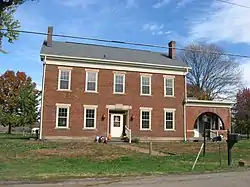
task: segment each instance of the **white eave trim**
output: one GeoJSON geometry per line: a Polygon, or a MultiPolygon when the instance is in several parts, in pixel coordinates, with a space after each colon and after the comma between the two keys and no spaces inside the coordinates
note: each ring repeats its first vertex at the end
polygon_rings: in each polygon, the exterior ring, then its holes
{"type": "Polygon", "coordinates": [[[114,63],[120,63],[126,65],[135,65],[143,67],[148,66],[153,67],[164,68],[165,66],[166,70],[168,68],[174,68],[179,69],[176,71],[182,71],[186,72],[186,74],[188,73],[188,69],[191,69],[191,67],[185,67],[170,65],[150,64],[152,63],[133,62],[129,61],[114,60],[102,59],[91,58],[81,57],[75,57],[59,55],[39,54],[41,55],[39,56],[45,56],[48,60],[48,57],[60,59],[64,60],[68,60],[70,59],[76,61],[88,61],[103,62],[107,62],[111,64],[114,63]]]}
{"type": "Polygon", "coordinates": [[[207,107],[215,107],[228,108],[232,108],[232,107],[234,103],[235,102],[227,101],[219,101],[203,100],[197,100],[187,99],[186,102],[186,106],[192,106],[207,107]]]}

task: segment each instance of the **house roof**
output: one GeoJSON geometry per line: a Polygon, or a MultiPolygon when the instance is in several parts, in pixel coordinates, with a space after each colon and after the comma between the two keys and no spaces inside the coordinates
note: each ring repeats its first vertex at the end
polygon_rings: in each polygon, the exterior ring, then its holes
{"type": "Polygon", "coordinates": [[[46,40],[42,46],[41,51],[41,55],[50,55],[84,58],[100,59],[107,60],[134,62],[149,64],[172,66],[183,67],[188,67],[187,64],[179,60],[169,58],[167,53],[154,52],[150,51],[124,48],[108,46],[100,45],[89,44],[79,43],[65,42],[53,41],[51,47],[46,46],[46,40]]]}

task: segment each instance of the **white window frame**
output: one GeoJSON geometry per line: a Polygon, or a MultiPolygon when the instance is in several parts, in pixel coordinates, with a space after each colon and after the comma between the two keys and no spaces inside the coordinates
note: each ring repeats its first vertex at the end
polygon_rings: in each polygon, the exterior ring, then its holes
{"type": "Polygon", "coordinates": [[[147,131],[152,130],[151,121],[152,123],[152,108],[148,107],[140,107],[140,130],[143,131],[147,131]],[[147,128],[142,128],[142,112],[149,112],[149,128],[145,129],[147,128]]]}
{"type": "Polygon", "coordinates": [[[97,110],[98,106],[96,105],[84,105],[84,125],[83,129],[96,129],[97,114],[97,110]],[[86,127],[86,110],[89,109],[90,109],[95,111],[94,122],[94,127],[86,127]]]}
{"type": "Polygon", "coordinates": [[[175,119],[176,117],[175,112],[176,114],[176,109],[166,108],[164,108],[164,131],[175,131],[175,119]],[[166,126],[166,112],[174,114],[173,115],[173,128],[171,129],[167,129],[166,126]]]}
{"type": "Polygon", "coordinates": [[[71,104],[63,104],[57,103],[56,106],[56,129],[68,129],[69,127],[70,114],[70,110],[71,104]],[[60,127],[58,126],[59,108],[67,108],[67,122],[66,127],[60,127]]]}
{"type": "Polygon", "coordinates": [[[175,77],[173,76],[166,75],[162,76],[164,77],[164,97],[174,97],[175,93],[175,88],[174,90],[175,86],[175,77]],[[168,80],[172,80],[172,95],[167,95],[166,90],[166,81],[168,80]]]}
{"type": "Polygon", "coordinates": [[[152,94],[152,90],[151,92],[152,89],[152,85],[151,87],[152,83],[152,78],[151,80],[152,75],[150,74],[141,74],[140,79],[140,95],[145,96],[151,96],[152,94]],[[142,93],[143,89],[142,88],[143,85],[142,84],[143,80],[142,82],[143,77],[149,78],[149,88],[150,86],[149,90],[149,94],[142,93]]]}
{"type": "Polygon", "coordinates": [[[85,92],[97,93],[98,91],[98,74],[99,70],[89,69],[85,69],[86,73],[85,74],[85,92]],[[87,88],[88,82],[88,73],[96,73],[96,77],[95,88],[94,92],[93,90],[89,90],[87,89],[88,87],[87,88]]]}
{"type": "Polygon", "coordinates": [[[58,74],[58,91],[71,91],[71,74],[72,68],[68,67],[58,67],[58,71],[59,69],[58,74]],[[61,81],[61,72],[63,71],[69,71],[69,82],[68,89],[63,89],[59,88],[61,87],[60,83],[61,83],[60,79],[61,81]]]}
{"type": "Polygon", "coordinates": [[[121,72],[114,72],[113,83],[113,93],[116,94],[125,94],[125,87],[126,79],[125,81],[126,77],[125,74],[127,73],[121,72]],[[115,91],[116,79],[116,75],[123,76],[123,92],[117,92],[115,91]]]}

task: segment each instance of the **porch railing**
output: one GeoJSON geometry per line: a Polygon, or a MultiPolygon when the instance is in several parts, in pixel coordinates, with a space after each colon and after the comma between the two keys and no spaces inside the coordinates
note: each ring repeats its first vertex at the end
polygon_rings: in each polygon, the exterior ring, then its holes
{"type": "Polygon", "coordinates": [[[129,139],[129,143],[131,143],[131,139],[132,135],[131,133],[131,129],[129,129],[126,125],[125,128],[125,132],[129,139]]]}

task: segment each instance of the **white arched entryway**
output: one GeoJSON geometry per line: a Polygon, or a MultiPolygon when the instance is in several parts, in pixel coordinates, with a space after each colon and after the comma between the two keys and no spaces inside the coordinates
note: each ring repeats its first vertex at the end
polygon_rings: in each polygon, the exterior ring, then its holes
{"type": "Polygon", "coordinates": [[[217,114],[210,112],[206,112],[201,114],[197,117],[197,118],[195,122],[193,131],[194,133],[194,138],[200,138],[204,137],[204,128],[205,128],[207,132],[206,136],[209,138],[213,138],[214,136],[218,136],[219,131],[223,131],[226,129],[222,120],[217,114]]]}

